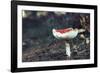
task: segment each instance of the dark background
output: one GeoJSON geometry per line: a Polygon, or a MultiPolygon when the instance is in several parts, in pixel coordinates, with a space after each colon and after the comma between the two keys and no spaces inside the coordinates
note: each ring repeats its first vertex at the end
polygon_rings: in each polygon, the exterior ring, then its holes
{"type": "Polygon", "coordinates": [[[22,46],[22,61],[25,62],[43,61],[47,61],[62,60],[70,60],[85,59],[89,59],[90,57],[90,43],[86,43],[87,39],[90,39],[90,14],[86,13],[74,13],[70,12],[70,13],[67,12],[63,14],[63,12],[58,12],[60,14],[57,14],[57,12],[50,12],[36,11],[24,11],[27,16],[22,18],[22,24],[23,28],[22,29],[23,33],[22,40],[23,45],[22,46]],[[64,28],[70,28],[68,27],[75,28],[81,29],[82,28],[86,30],[85,32],[78,35],[77,36],[76,38],[67,41],[70,43],[71,49],[71,57],[69,58],[66,54],[65,46],[63,41],[59,40],[57,40],[54,36],[53,38],[52,30],[53,28],[57,29],[64,28]],[[80,37],[80,35],[84,35],[85,38],[80,37]]]}

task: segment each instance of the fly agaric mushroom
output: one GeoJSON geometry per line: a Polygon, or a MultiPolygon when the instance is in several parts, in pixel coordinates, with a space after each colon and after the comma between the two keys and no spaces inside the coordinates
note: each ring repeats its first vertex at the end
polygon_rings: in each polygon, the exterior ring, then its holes
{"type": "MultiPolygon", "coordinates": [[[[68,28],[64,29],[52,29],[53,36],[58,39],[67,40],[69,40],[74,38],[79,34],[77,33],[81,33],[85,31],[85,29],[75,29],[71,28],[68,28]]],[[[67,43],[67,41],[65,41],[66,51],[66,56],[67,54],[70,58],[71,53],[70,49],[70,45],[71,44],[67,43]]]]}

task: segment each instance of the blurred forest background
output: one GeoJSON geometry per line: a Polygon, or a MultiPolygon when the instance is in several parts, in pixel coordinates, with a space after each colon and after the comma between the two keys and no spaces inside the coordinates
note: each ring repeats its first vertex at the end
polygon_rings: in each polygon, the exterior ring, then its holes
{"type": "Polygon", "coordinates": [[[35,11],[23,10],[22,13],[22,45],[22,61],[25,62],[45,61],[49,61],[64,60],[74,60],[85,59],[89,59],[90,57],[90,14],[88,13],[84,13],[62,12],[55,12],[39,11],[35,11]],[[85,32],[78,35],[77,36],[77,37],[73,39],[68,41],[70,43],[71,47],[71,57],[69,58],[66,54],[66,52],[64,42],[60,41],[53,37],[52,30],[53,28],[57,29],[64,28],[70,28],[68,27],[74,28],[78,28],[78,29],[82,28],[86,30],[85,32]]]}

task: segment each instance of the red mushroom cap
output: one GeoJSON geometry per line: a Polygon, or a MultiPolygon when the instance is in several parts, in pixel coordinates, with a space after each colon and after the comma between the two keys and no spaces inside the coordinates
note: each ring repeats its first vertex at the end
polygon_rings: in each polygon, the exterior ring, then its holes
{"type": "Polygon", "coordinates": [[[62,34],[68,32],[72,30],[72,28],[69,28],[65,29],[57,29],[56,32],[60,32],[62,34]]]}

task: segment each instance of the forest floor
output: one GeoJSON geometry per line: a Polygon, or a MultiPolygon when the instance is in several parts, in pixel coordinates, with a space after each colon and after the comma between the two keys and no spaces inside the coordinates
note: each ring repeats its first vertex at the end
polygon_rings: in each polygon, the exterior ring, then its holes
{"type": "Polygon", "coordinates": [[[66,51],[64,42],[62,41],[57,41],[51,45],[49,46],[48,47],[48,43],[44,43],[44,41],[39,40],[41,39],[35,40],[31,40],[31,43],[35,45],[32,45],[32,47],[24,49],[23,50],[23,60],[22,58],[23,62],[27,62],[42,61],[48,61],[63,60],[74,60],[85,59],[89,59],[90,57],[90,43],[86,44],[86,40],[82,39],[78,36],[78,37],[72,40],[68,41],[70,43],[71,49],[71,55],[70,59],[66,54],[66,51]]]}

